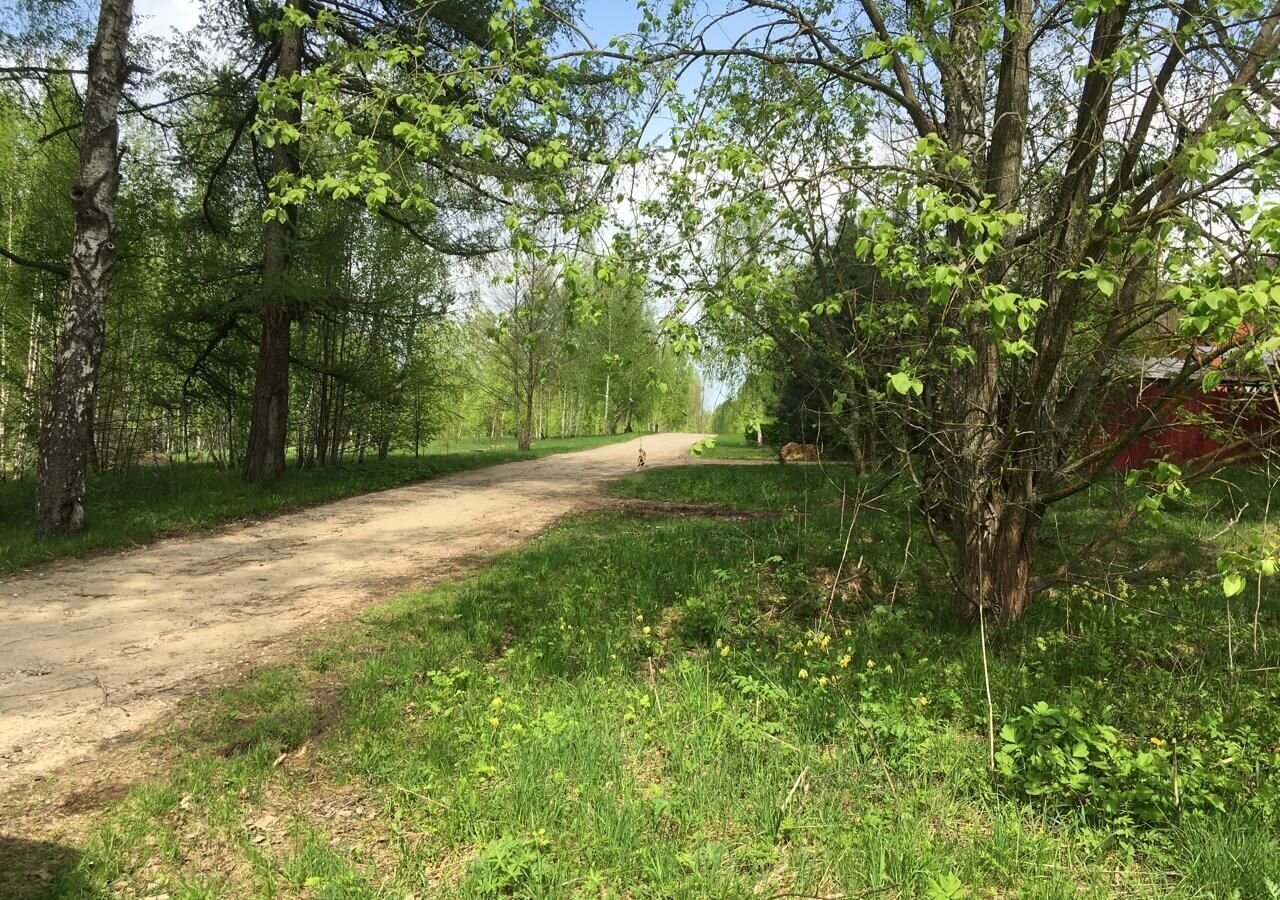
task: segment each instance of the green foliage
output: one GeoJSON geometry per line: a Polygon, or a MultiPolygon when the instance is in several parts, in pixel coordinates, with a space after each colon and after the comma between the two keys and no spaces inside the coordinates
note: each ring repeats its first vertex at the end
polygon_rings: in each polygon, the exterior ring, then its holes
{"type": "Polygon", "coordinates": [[[543,896],[552,886],[552,871],[543,858],[542,851],[549,843],[544,830],[531,837],[519,837],[504,834],[488,842],[481,850],[471,868],[468,887],[482,896],[543,896]]]}
{"type": "MultiPolygon", "coordinates": [[[[1026,2],[1002,8],[936,3],[864,6],[802,1],[722,9],[703,19],[673,10],[654,49],[708,74],[696,88],[662,97],[672,124],[659,195],[640,205],[642,245],[670,296],[683,344],[717,350],[777,379],[781,396],[775,419],[803,411],[807,431],[848,445],[863,468],[885,467],[928,483],[924,513],[958,551],[952,561],[964,621],[985,601],[1015,619],[1031,600],[1020,579],[992,580],[978,562],[994,552],[1023,554],[1008,573],[1033,567],[1036,539],[1019,537],[1023,522],[1109,472],[1110,461],[1205,389],[1249,387],[1221,394],[1214,437],[1224,446],[1270,449],[1274,423],[1256,419],[1257,402],[1275,379],[1263,363],[1280,345],[1279,213],[1273,200],[1280,167],[1257,111],[1274,88],[1275,32],[1224,6],[1196,13],[1100,2],[1072,2],[1055,17],[1026,2]],[[1112,399],[1132,396],[1151,358],[1186,360],[1170,391],[1143,396],[1143,421],[1121,428],[1112,399]],[[1176,126],[1156,111],[1175,84],[1197,96],[1176,126]],[[1207,23],[1235,55],[1225,64],[1195,36],[1207,23]],[[1229,247],[1216,236],[1225,227],[1242,237],[1229,247]]],[[[1224,566],[1223,592],[1239,597],[1264,554],[1224,566]]],[[[1213,467],[1209,457],[1186,466],[1188,482],[1213,467]]],[[[1162,501],[1154,492],[1136,502],[1154,513],[1162,501]]]]}
{"type": "MultiPolygon", "coordinates": [[[[999,634],[988,648],[997,729],[1008,724],[1014,775],[988,775],[982,652],[975,634],[955,632],[938,612],[946,593],[927,554],[903,562],[898,550],[911,493],[891,493],[861,511],[852,541],[862,562],[853,581],[831,578],[843,552],[839,500],[860,484],[847,470],[699,465],[637,474],[617,488],[622,496],[742,507],[762,514],[735,519],[630,517],[624,509],[574,519],[473,576],[368,612],[306,648],[322,665],[273,668],[199,705],[194,732],[173,737],[186,755],[167,782],[136,789],[106,817],[76,868],[58,873],[48,895],[72,898],[166,878],[171,885],[219,878],[191,842],[216,841],[226,859],[251,859],[238,895],[266,898],[286,883],[315,896],[401,895],[427,884],[441,898],[620,896],[619,885],[638,896],[752,897],[764,890],[821,895],[875,891],[922,897],[973,897],[995,892],[1044,900],[1129,894],[1138,898],[1262,897],[1280,877],[1273,789],[1280,721],[1268,672],[1229,674],[1211,564],[1199,580],[1126,588],[1123,605],[1080,586],[1048,596],[1025,623],[999,634]],[[1173,736],[1178,736],[1182,816],[1169,801],[1173,736]],[[265,809],[280,821],[260,828],[265,809]]],[[[1157,560],[1202,513],[1185,509],[1147,533],[1138,558],[1157,560]]],[[[1064,512],[1063,529],[1088,529],[1107,501],[1097,493],[1064,512]]],[[[1266,633],[1280,624],[1270,593],[1261,614],[1266,633]]],[[[1274,650],[1264,650],[1249,667],[1274,666],[1274,650]]]]}
{"type": "Polygon", "coordinates": [[[1121,829],[1164,823],[1185,812],[1224,811],[1228,805],[1268,812],[1277,809],[1276,774],[1280,756],[1271,755],[1250,730],[1242,736],[1226,736],[1218,724],[1201,723],[1209,738],[1203,746],[1171,744],[1155,736],[1136,748],[1113,727],[1089,721],[1078,708],[1058,709],[1040,701],[1005,722],[1000,734],[1004,746],[996,756],[1002,775],[1017,790],[1036,802],[1061,811],[1081,810],[1087,818],[1121,829]],[[1266,769],[1268,781],[1260,785],[1250,759],[1266,769]]]}
{"type": "Polygon", "coordinates": [[[702,383],[690,360],[676,355],[661,341],[655,312],[640,280],[627,275],[606,281],[579,273],[570,287],[568,276],[578,267],[572,261],[555,266],[521,257],[509,273],[502,262],[486,302],[473,307],[464,323],[459,368],[464,372],[453,398],[456,433],[473,434],[495,429],[533,434],[632,431],[678,431],[690,429],[702,413],[702,383]]]}

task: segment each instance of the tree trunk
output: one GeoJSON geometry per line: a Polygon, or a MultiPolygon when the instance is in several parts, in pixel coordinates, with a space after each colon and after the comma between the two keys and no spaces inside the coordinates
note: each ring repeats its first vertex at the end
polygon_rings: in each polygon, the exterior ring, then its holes
{"type": "Polygon", "coordinates": [[[6,360],[8,351],[6,322],[0,318],[0,482],[8,479],[8,442],[5,424],[7,416],[9,401],[9,395],[6,360]]]}
{"type": "MultiPolygon", "coordinates": [[[[284,473],[288,430],[289,365],[292,312],[287,282],[290,268],[290,242],[296,229],[296,212],[291,206],[284,221],[276,218],[265,224],[262,282],[261,336],[252,401],[249,441],[242,469],[244,481],[252,483],[284,473]]],[[[276,71],[277,79],[289,79],[300,71],[302,33],[296,25],[284,25],[276,71]]],[[[300,169],[296,144],[277,140],[272,150],[272,175],[296,175],[300,169]]],[[[278,112],[279,119],[296,126],[301,122],[301,101],[295,101],[278,112]]],[[[300,0],[289,0],[288,7],[300,8],[300,0]]]]}
{"type": "Polygon", "coordinates": [[[95,40],[88,53],[88,74],[82,124],[78,173],[71,194],[75,227],[69,263],[69,299],[51,386],[51,396],[40,431],[35,531],[42,536],[80,532],[86,526],[85,477],[93,442],[93,404],[103,349],[107,292],[116,263],[112,241],[115,202],[119,185],[118,110],[127,73],[126,59],[133,0],[102,0],[95,40]]]}
{"type": "MultiPolygon", "coordinates": [[[[8,439],[6,428],[9,400],[8,371],[8,331],[6,321],[0,317],[0,482],[8,479],[8,439]]],[[[10,195],[8,214],[8,246],[13,247],[13,199],[10,195]]],[[[11,272],[15,264],[10,260],[11,272]]]]}
{"type": "Polygon", "coordinates": [[[953,529],[959,553],[958,587],[953,610],[958,623],[968,623],[977,617],[979,606],[996,615],[1000,622],[1007,624],[1020,620],[1031,601],[1032,565],[1037,549],[1041,511],[1013,504],[1001,507],[995,497],[973,497],[953,529]]]}
{"type": "Polygon", "coordinates": [[[602,424],[602,433],[613,434],[613,429],[610,419],[610,412],[609,407],[610,401],[611,373],[606,373],[606,377],[604,397],[604,416],[602,424]]]}
{"type": "MultiPolygon", "coordinates": [[[[523,421],[517,421],[517,444],[519,450],[526,451],[530,449],[533,436],[534,424],[534,397],[536,388],[530,377],[530,381],[526,386],[525,395],[523,399],[523,421]]],[[[516,418],[520,419],[520,414],[518,409],[516,418]]]]}
{"type": "MultiPolygon", "coordinates": [[[[21,421],[28,422],[33,417],[35,408],[35,386],[40,366],[40,344],[39,335],[44,323],[37,309],[43,300],[43,292],[39,292],[37,299],[32,305],[29,327],[23,384],[21,421]]],[[[26,426],[18,430],[13,453],[15,472],[18,476],[25,477],[25,471],[28,467],[28,435],[26,426]]]]}

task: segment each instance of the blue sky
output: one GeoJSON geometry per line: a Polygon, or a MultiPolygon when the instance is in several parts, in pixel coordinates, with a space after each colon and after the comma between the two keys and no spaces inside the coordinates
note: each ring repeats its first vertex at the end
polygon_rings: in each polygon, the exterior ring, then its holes
{"type": "Polygon", "coordinates": [[[634,3],[627,0],[585,0],[582,6],[584,30],[599,44],[603,44],[612,36],[633,31],[639,20],[639,14],[634,3]]]}
{"type": "MultiPolygon", "coordinates": [[[[594,41],[603,43],[611,36],[632,31],[639,20],[639,15],[634,3],[629,0],[584,0],[582,6],[585,29],[594,41]]],[[[167,34],[172,27],[184,31],[197,24],[201,6],[200,0],[136,0],[136,12],[139,25],[146,31],[153,34],[167,34]]]]}

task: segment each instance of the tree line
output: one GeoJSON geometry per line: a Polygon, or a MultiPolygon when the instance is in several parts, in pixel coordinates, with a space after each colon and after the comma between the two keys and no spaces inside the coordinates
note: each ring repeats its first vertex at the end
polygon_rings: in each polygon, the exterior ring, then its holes
{"type": "MultiPolygon", "coordinates": [[[[0,280],[0,478],[38,477],[37,531],[46,535],[74,532],[87,524],[85,473],[174,460],[200,460],[240,470],[248,482],[273,477],[290,465],[310,467],[422,449],[435,437],[516,434],[522,447],[544,436],[676,427],[700,411],[700,383],[691,363],[659,348],[657,313],[636,278],[566,287],[553,264],[519,252],[543,274],[536,301],[504,281],[516,258],[502,214],[519,201],[503,197],[504,185],[535,193],[567,181],[530,160],[544,139],[525,111],[490,107],[477,123],[501,138],[501,148],[477,152],[451,131],[423,159],[404,158],[404,131],[372,107],[346,126],[303,141],[303,117],[316,111],[319,95],[301,80],[341,66],[364,75],[328,85],[338,100],[378,89],[359,56],[378,40],[412,41],[421,52],[398,63],[401,84],[485,46],[498,5],[440,6],[424,18],[414,4],[209,3],[196,34],[164,42],[138,36],[128,0],[106,0],[88,20],[75,3],[27,3],[3,38],[6,64],[0,68],[0,209],[4,218],[0,280]],[[368,153],[415,184],[413,199],[392,205],[338,183],[285,207],[275,204],[287,178],[322,179],[342,160],[368,153]]],[[[456,88],[460,106],[501,84],[494,79],[456,88]]],[[[511,30],[527,38],[562,26],[514,21],[511,30]]]]}
{"type": "MultiPolygon", "coordinates": [[[[501,0],[471,5],[302,1],[209,4],[205,17],[230,49],[215,62],[193,47],[162,75],[116,60],[129,0],[104,0],[84,80],[53,63],[5,69],[15,86],[41,73],[39,102],[16,91],[29,146],[73,130],[83,136],[59,164],[77,187],[65,232],[24,205],[15,227],[74,235],[68,267],[18,241],[6,254],[34,297],[58,297],[70,280],[69,303],[7,318],[11,395],[31,416],[23,354],[38,326],[63,333],[52,367],[42,460],[57,447],[66,460],[42,462],[41,530],[68,530],[81,521],[78,444],[110,395],[113,421],[139,421],[99,365],[102,301],[116,250],[162,260],[129,276],[166,295],[133,351],[124,332],[107,345],[130,365],[171,365],[180,379],[137,376],[136,385],[170,384],[170,411],[199,396],[203,431],[251,481],[281,472],[290,446],[318,464],[351,445],[384,452],[406,409],[429,409],[405,389],[408,353],[437,360],[413,370],[420,383],[444,384],[457,367],[437,329],[460,330],[469,399],[454,408],[527,441],[551,428],[636,428],[670,422],[698,391],[686,356],[701,353],[739,361],[754,373],[752,406],[771,391],[850,448],[862,469],[889,471],[917,490],[923,520],[953,586],[958,620],[1020,619],[1035,593],[1068,573],[1038,571],[1041,527],[1052,507],[1091,488],[1123,449],[1223,381],[1266,381],[1275,364],[1280,230],[1277,184],[1280,7],[1258,2],[1075,0],[1041,8],[1022,0],[921,4],[912,0],[748,0],[718,8],[640,3],[637,33],[595,43],[571,3],[501,0]],[[1123,430],[1099,431],[1105,400],[1152,356],[1175,361],[1168,388],[1123,430]],[[158,129],[155,149],[131,148],[124,197],[111,211],[115,178],[95,149],[115,144],[111,112],[122,103],[158,129]],[[436,314],[454,290],[452,264],[507,254],[487,305],[458,321],[436,314]],[[157,175],[149,197],[172,196],[172,216],[127,198],[147,153],[180,164],[157,175]],[[128,89],[131,79],[163,83],[161,106],[128,89]],[[656,187],[647,198],[623,190],[625,174],[656,187]],[[73,116],[54,103],[61,77],[73,116]],[[501,413],[485,397],[510,396],[501,413]]],[[[1116,518],[1116,533],[1235,458],[1226,451],[1182,467],[1164,463],[1136,476],[1145,494],[1116,518]]],[[[1277,564],[1262,551],[1224,563],[1225,591],[1277,564]]],[[[1276,392],[1257,390],[1236,419],[1244,422],[1276,392]]],[[[47,14],[40,45],[56,44],[61,19],[47,14]]],[[[1227,435],[1231,451],[1265,435],[1227,435]]]]}

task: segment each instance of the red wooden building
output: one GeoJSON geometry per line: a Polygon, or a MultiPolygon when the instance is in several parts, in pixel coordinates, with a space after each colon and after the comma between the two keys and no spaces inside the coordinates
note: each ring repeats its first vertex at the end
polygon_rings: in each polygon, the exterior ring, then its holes
{"type": "MultiPolygon", "coordinates": [[[[1180,467],[1188,463],[1254,457],[1265,447],[1280,446],[1280,402],[1270,377],[1223,371],[1217,384],[1209,391],[1202,390],[1202,375],[1217,368],[1209,367],[1184,380],[1181,376],[1189,362],[1184,356],[1142,360],[1139,376],[1128,389],[1121,388],[1105,410],[1103,426],[1108,438],[1114,440],[1140,424],[1140,435],[1111,460],[1111,468],[1122,471],[1149,467],[1152,462],[1165,459],[1180,467]]],[[[1269,370],[1280,358],[1265,360],[1269,370]]]]}

